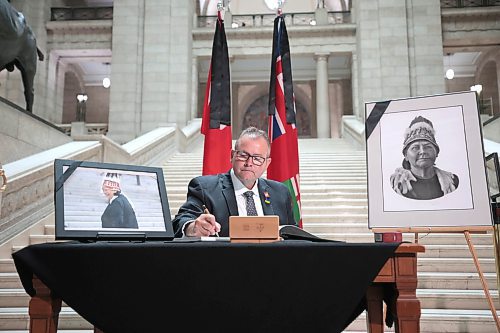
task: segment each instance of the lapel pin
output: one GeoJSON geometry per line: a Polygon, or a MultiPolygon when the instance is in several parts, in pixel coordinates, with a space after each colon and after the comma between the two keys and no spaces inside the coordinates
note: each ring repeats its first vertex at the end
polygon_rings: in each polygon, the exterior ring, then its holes
{"type": "Polygon", "coordinates": [[[270,201],[270,196],[268,192],[266,190],[264,193],[265,200],[263,201],[267,204],[268,204],[272,203],[270,201]]]}

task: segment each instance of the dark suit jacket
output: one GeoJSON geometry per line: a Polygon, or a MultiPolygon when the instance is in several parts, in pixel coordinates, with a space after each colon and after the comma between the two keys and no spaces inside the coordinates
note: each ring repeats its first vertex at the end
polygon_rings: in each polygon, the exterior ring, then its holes
{"type": "Polygon", "coordinates": [[[137,229],[138,225],[135,213],[131,205],[127,199],[124,195],[120,193],[116,197],[106,208],[101,217],[102,225],[103,228],[133,228],[137,229]]]}
{"type": "MultiPolygon", "coordinates": [[[[188,221],[195,220],[203,211],[202,205],[206,206],[210,213],[214,215],[217,222],[221,224],[221,229],[220,236],[229,236],[229,216],[238,216],[238,212],[237,203],[231,178],[230,173],[210,176],[203,176],[197,177],[191,180],[188,187],[187,201],[181,206],[178,213],[172,222],[176,237],[182,237],[182,227],[188,221]]],[[[296,225],[292,212],[291,197],[287,187],[281,183],[274,181],[260,178],[258,184],[258,188],[263,208],[264,215],[278,215],[280,220],[280,225],[296,225]],[[268,193],[270,203],[265,203],[264,191],[268,193]]]]}

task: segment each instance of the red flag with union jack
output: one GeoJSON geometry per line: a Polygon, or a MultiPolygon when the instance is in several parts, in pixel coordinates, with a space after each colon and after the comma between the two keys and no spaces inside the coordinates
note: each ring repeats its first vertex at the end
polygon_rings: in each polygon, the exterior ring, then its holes
{"type": "Polygon", "coordinates": [[[298,135],[296,125],[296,118],[295,99],[293,91],[293,85],[289,44],[287,32],[283,16],[279,14],[274,21],[273,46],[269,98],[269,124],[268,131],[271,142],[271,154],[272,162],[269,166],[267,172],[267,178],[284,183],[288,188],[292,197],[292,207],[295,220],[301,228],[302,226],[301,208],[299,183],[300,185],[299,168],[298,143],[298,135]]]}
{"type": "Polygon", "coordinates": [[[232,145],[230,97],[230,80],[228,50],[225,32],[224,24],[219,10],[213,43],[211,63],[208,75],[205,97],[201,129],[201,133],[205,135],[204,145],[203,166],[202,175],[209,175],[227,172],[231,168],[230,157],[232,145]]]}

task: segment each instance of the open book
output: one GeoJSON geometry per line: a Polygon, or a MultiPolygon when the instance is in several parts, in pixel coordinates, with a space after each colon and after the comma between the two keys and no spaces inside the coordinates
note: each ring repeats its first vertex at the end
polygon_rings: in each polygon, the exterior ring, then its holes
{"type": "Polygon", "coordinates": [[[318,237],[296,226],[290,225],[283,225],[279,227],[279,232],[281,237],[285,240],[308,240],[314,242],[337,242],[335,241],[326,239],[318,237]]]}

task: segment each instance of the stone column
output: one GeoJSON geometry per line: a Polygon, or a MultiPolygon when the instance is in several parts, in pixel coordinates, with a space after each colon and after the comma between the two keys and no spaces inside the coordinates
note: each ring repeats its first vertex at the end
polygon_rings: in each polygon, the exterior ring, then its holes
{"type": "Polygon", "coordinates": [[[364,122],[364,115],[362,105],[361,106],[362,101],[359,101],[358,94],[359,85],[358,76],[358,59],[357,54],[353,53],[351,61],[351,77],[352,81],[351,83],[353,107],[353,115],[359,120],[364,122]]]}
{"type": "Polygon", "coordinates": [[[198,78],[198,68],[199,70],[198,62],[198,58],[195,56],[193,56],[192,61],[192,75],[191,73],[192,78],[191,87],[191,111],[190,118],[192,119],[197,118],[198,110],[198,93],[199,95],[198,89],[199,85],[198,78]]]}
{"type": "Polygon", "coordinates": [[[328,83],[328,54],[315,54],[315,59],[317,64],[316,71],[316,99],[317,137],[320,138],[328,138],[331,136],[330,129],[330,111],[329,106],[328,83]]]}

